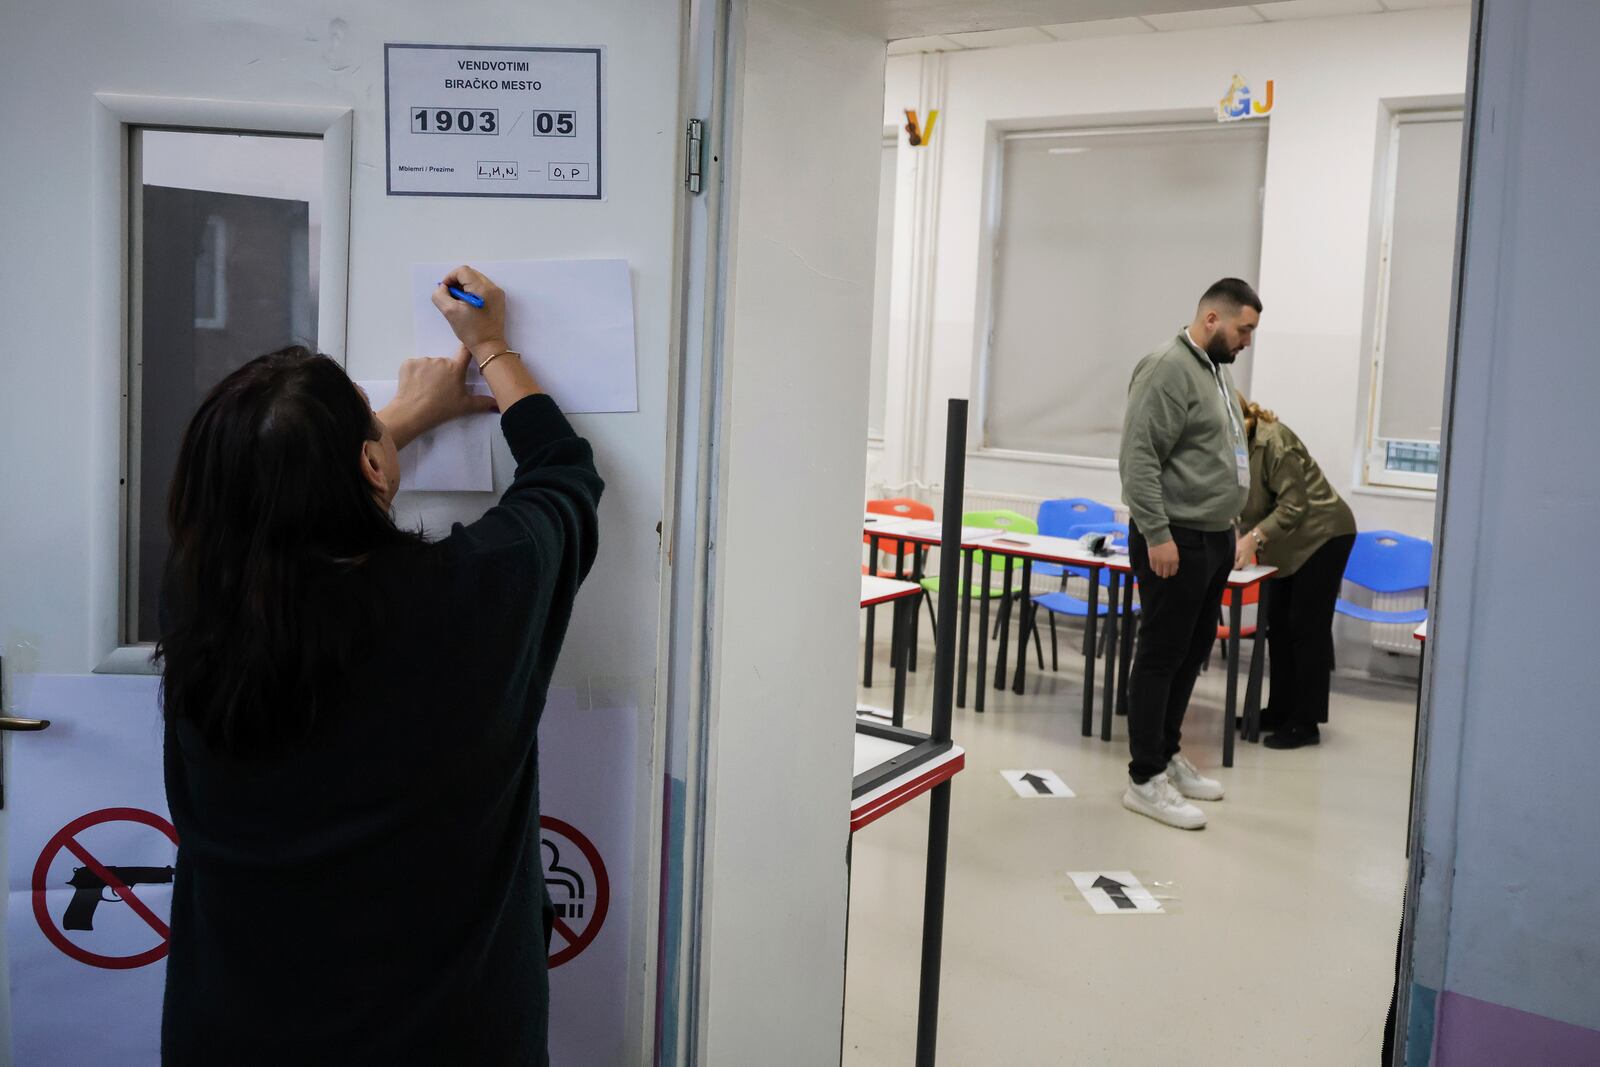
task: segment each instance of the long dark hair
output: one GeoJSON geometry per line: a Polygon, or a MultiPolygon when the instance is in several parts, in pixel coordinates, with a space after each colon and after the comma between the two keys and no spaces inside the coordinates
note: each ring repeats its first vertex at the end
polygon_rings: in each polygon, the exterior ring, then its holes
{"type": "Polygon", "coordinates": [[[168,516],[172,547],[164,586],[157,660],[163,663],[164,712],[171,721],[189,720],[215,750],[250,757],[293,744],[342,698],[352,662],[362,651],[374,623],[371,583],[362,581],[364,564],[380,549],[421,540],[398,529],[359,470],[363,443],[379,439],[382,432],[364,397],[336,362],[299,346],[258,357],[228,376],[205,398],[185,432],[169,497],[168,516]]]}

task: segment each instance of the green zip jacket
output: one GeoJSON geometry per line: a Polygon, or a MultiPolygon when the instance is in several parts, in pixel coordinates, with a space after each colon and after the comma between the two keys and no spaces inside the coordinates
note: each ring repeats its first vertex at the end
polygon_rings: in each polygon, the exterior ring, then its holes
{"type": "Polygon", "coordinates": [[[1358,532],[1353,512],[1328,481],[1299,438],[1284,423],[1259,421],[1251,438],[1250,459],[1251,485],[1241,518],[1244,529],[1259,528],[1266,541],[1258,562],[1279,567],[1279,577],[1292,576],[1316,551],[1333,538],[1358,532]]]}
{"type": "Polygon", "coordinates": [[[1171,541],[1171,524],[1213,533],[1229,529],[1245,504],[1246,488],[1240,485],[1235,449],[1244,450],[1242,417],[1234,400],[1235,390],[1226,366],[1215,367],[1208,357],[1190,345],[1181,331],[1167,346],[1140,359],[1132,377],[1122,437],[1119,464],[1124,498],[1135,524],[1150,546],[1171,541]]]}

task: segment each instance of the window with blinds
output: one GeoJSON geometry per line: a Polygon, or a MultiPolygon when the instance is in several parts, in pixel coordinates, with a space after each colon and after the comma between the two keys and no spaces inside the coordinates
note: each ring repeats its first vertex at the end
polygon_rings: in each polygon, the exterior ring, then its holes
{"type": "MultiPolygon", "coordinates": [[[[1192,317],[1197,300],[1210,284],[1226,275],[1257,281],[1267,141],[1266,122],[1012,132],[1001,140],[999,198],[993,228],[994,254],[983,378],[983,446],[992,449],[1106,460],[1117,457],[1129,378],[1139,358],[1170,341],[1192,317]]],[[[1233,369],[1237,385],[1248,390],[1251,353],[1247,350],[1233,369]]]]}
{"type": "Polygon", "coordinates": [[[1405,113],[1394,116],[1388,155],[1383,239],[1379,251],[1379,291],[1373,369],[1375,388],[1369,422],[1367,481],[1371,484],[1432,489],[1437,482],[1448,337],[1462,132],[1460,111],[1405,113]]]}

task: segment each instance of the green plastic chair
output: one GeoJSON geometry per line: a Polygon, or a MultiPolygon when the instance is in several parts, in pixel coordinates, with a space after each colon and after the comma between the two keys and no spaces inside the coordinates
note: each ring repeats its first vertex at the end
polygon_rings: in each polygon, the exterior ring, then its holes
{"type": "MultiPolygon", "coordinates": [[[[961,522],[962,526],[995,529],[1022,535],[1038,534],[1038,525],[1034,520],[1011,510],[997,509],[964,513],[961,522]]],[[[1004,576],[1008,566],[1012,568],[1020,583],[1021,562],[1007,556],[992,556],[986,580],[977,592],[982,600],[1000,601],[1002,609],[996,623],[997,633],[1005,618],[1004,576]]],[[[940,576],[932,576],[922,580],[923,593],[922,597],[932,621],[936,645],[938,631],[934,601],[940,590],[940,576]]],[[[961,580],[964,567],[958,559],[958,569],[953,575],[959,597],[966,595],[961,580]]],[[[1039,637],[1035,632],[1035,642],[1042,668],[1042,648],[1039,637]]],[[[1021,591],[1013,584],[1012,597],[1017,597],[1021,591]]]]}
{"type": "MultiPolygon", "coordinates": [[[[997,509],[993,510],[969,512],[962,515],[962,526],[998,529],[1013,533],[1027,535],[1037,534],[1038,527],[1035,521],[1011,510],[997,509]]],[[[1006,557],[996,556],[991,559],[988,580],[978,592],[985,600],[1002,596],[1003,586],[995,583],[995,574],[1004,575],[1008,562],[1006,557]]],[[[936,596],[940,589],[940,576],[931,576],[920,581],[924,591],[929,597],[936,596]]],[[[958,586],[958,595],[965,595],[965,590],[961,585],[961,575],[959,570],[953,576],[958,586]]],[[[1020,573],[1020,564],[1012,562],[1012,567],[1020,573]]]]}

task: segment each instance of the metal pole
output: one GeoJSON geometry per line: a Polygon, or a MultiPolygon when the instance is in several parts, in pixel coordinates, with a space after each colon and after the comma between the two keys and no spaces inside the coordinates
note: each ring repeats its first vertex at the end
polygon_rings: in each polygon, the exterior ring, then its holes
{"type": "Polygon", "coordinates": [[[915,1061],[916,1067],[931,1067],[935,1065],[942,954],[942,941],[951,783],[947,781],[933,788],[931,795],[923,923],[923,937],[915,1061]]]}
{"type": "MultiPolygon", "coordinates": [[[[951,784],[947,781],[932,790],[926,862],[923,932],[915,1062],[920,1067],[931,1067],[935,1064],[941,970],[951,784]]],[[[941,560],[953,562],[959,560],[966,443],[967,400],[951,399],[948,404],[941,560]]],[[[957,582],[940,582],[939,624],[932,705],[932,737],[938,741],[950,740],[957,623],[957,582]]],[[[984,679],[980,671],[979,693],[984,679]]]]}
{"type": "Polygon", "coordinates": [[[1112,722],[1117,694],[1117,668],[1121,627],[1120,604],[1120,590],[1121,576],[1116,570],[1106,567],[1109,576],[1108,605],[1110,612],[1107,622],[1107,638],[1104,671],[1104,692],[1101,719],[1101,738],[1105,743],[1112,740],[1112,722]]]}
{"type": "MultiPolygon", "coordinates": [[[[875,625],[876,605],[867,607],[867,615],[862,686],[870,689],[873,683],[872,679],[875,638],[875,625]]],[[[869,573],[875,577],[878,573],[879,539],[875,536],[869,538],[870,559],[869,573]]]]}
{"type": "Polygon", "coordinates": [[[971,619],[971,610],[974,552],[961,552],[962,558],[960,642],[958,651],[959,661],[956,700],[957,707],[965,707],[966,699],[969,656],[969,635],[971,619]]]}
{"type": "Polygon", "coordinates": [[[1223,767],[1234,766],[1234,747],[1235,743],[1238,688],[1238,668],[1241,649],[1240,630],[1242,623],[1243,589],[1229,589],[1231,600],[1228,622],[1230,632],[1226,644],[1228,663],[1228,673],[1225,692],[1225,715],[1223,739],[1223,767]]]}
{"type": "Polygon", "coordinates": [[[1018,656],[1013,691],[1020,696],[1025,692],[1025,676],[1029,636],[1035,628],[1031,594],[1031,558],[1024,557],[1022,565],[1021,584],[1019,592],[1019,611],[1018,656]]]}
{"type": "Polygon", "coordinates": [[[1095,699],[1095,674],[1099,595],[1099,564],[1088,566],[1088,592],[1085,640],[1085,658],[1082,707],[1082,736],[1093,737],[1093,710],[1095,699]]]}
{"type": "MultiPolygon", "coordinates": [[[[957,565],[961,559],[961,518],[964,494],[964,467],[966,447],[967,400],[951,399],[948,404],[945,467],[943,491],[944,503],[941,536],[941,568],[957,565]]],[[[932,738],[937,741],[950,740],[955,657],[957,648],[956,625],[958,614],[958,582],[941,580],[939,593],[937,649],[934,674],[932,738]]]]}

